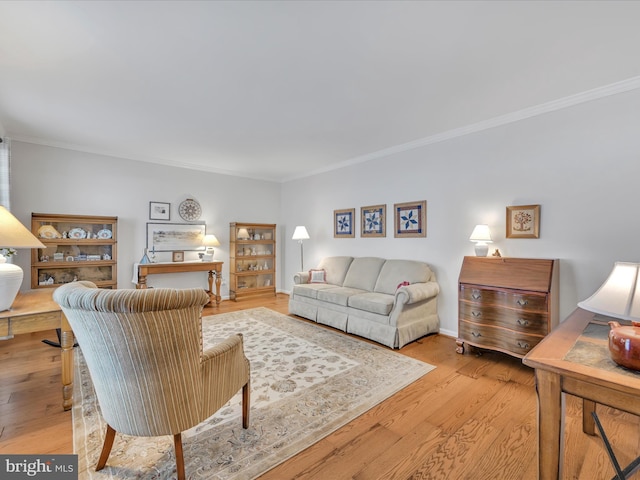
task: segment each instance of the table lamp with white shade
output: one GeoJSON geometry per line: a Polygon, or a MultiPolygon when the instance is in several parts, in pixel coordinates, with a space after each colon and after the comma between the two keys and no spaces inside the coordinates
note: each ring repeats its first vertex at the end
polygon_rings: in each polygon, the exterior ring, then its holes
{"type": "Polygon", "coordinates": [[[294,240],[298,240],[300,245],[301,255],[301,271],[304,271],[303,262],[303,240],[310,238],[308,232],[304,226],[296,226],[292,238],[294,240]]]}
{"type": "MultiPolygon", "coordinates": [[[[18,219],[14,216],[4,207],[0,205],[0,248],[13,248],[17,249],[46,248],[44,244],[37,239],[27,228],[22,225],[18,219]]],[[[8,310],[11,306],[18,292],[22,282],[23,276],[23,270],[17,265],[11,263],[7,263],[7,259],[4,255],[0,254],[0,311],[8,310]]]]}
{"type": "Polygon", "coordinates": [[[611,328],[608,337],[609,352],[613,361],[627,368],[640,371],[640,263],[615,262],[613,269],[606,280],[592,296],[578,303],[578,307],[610,318],[608,322],[611,328]],[[616,319],[631,321],[632,325],[621,325],[616,319]]]}
{"type": "Polygon", "coordinates": [[[212,234],[205,235],[203,240],[203,244],[206,248],[206,252],[203,256],[203,261],[209,262],[213,261],[214,253],[214,246],[220,246],[220,243],[216,237],[212,234]]]}
{"type": "Polygon", "coordinates": [[[486,257],[488,253],[488,243],[492,243],[491,233],[488,225],[484,225],[476,225],[469,239],[470,241],[475,242],[475,250],[476,256],[486,257]]]}

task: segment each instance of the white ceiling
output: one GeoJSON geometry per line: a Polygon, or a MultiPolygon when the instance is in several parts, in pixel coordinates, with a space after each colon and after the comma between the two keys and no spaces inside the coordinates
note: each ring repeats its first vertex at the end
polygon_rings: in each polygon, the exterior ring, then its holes
{"type": "Polygon", "coordinates": [[[132,1],[126,2],[0,1],[0,126],[14,139],[165,164],[277,181],[295,178],[361,161],[502,116],[640,76],[640,1],[519,1],[515,2],[395,1],[132,1]]]}

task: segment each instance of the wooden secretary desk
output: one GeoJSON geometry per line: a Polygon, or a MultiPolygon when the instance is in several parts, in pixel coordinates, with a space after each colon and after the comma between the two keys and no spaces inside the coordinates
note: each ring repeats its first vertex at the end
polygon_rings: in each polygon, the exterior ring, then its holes
{"type": "Polygon", "coordinates": [[[457,352],[463,354],[466,344],[480,348],[498,351],[522,358],[550,332],[558,323],[559,312],[558,303],[558,268],[559,260],[547,259],[476,257],[469,256],[464,258],[459,278],[458,301],[459,308],[457,352]]]}

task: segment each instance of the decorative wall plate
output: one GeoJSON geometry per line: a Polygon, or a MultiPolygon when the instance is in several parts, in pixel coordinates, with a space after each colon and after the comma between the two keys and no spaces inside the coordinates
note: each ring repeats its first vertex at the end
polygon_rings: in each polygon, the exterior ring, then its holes
{"type": "Polygon", "coordinates": [[[202,212],[200,204],[196,201],[192,199],[185,199],[179,206],[179,214],[183,220],[188,221],[192,221],[196,220],[200,218],[202,212]]]}

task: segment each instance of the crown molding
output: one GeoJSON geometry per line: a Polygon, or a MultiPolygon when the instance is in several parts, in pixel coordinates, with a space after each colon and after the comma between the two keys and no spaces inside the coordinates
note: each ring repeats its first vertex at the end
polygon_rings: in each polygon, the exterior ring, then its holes
{"type": "Polygon", "coordinates": [[[489,129],[523,120],[540,115],[560,110],[591,101],[634,90],[640,88],[640,75],[622,81],[589,90],[542,104],[520,110],[462,127],[447,131],[417,140],[398,145],[350,159],[327,167],[315,170],[306,174],[288,178],[283,181],[290,181],[315,175],[403,152],[489,129]]]}

